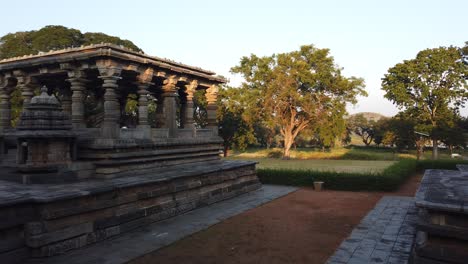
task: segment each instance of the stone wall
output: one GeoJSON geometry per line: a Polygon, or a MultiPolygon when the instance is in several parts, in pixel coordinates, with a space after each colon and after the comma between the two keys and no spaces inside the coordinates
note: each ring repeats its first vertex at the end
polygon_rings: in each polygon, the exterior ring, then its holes
{"type": "Polygon", "coordinates": [[[131,187],[125,188],[113,188],[109,186],[110,191],[84,195],[70,199],[51,201],[43,203],[28,203],[0,208],[0,214],[5,217],[0,224],[0,258],[3,263],[19,263],[24,257],[45,257],[61,254],[73,249],[79,248],[129,231],[138,227],[183,213],[198,207],[206,205],[259,188],[260,184],[255,173],[255,165],[251,163],[200,174],[194,173],[190,176],[166,178],[148,183],[141,182],[131,187]]]}

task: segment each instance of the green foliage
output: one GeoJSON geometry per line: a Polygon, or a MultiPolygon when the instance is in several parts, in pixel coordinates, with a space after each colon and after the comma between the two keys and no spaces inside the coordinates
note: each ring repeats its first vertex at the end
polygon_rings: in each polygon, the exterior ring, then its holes
{"type": "Polygon", "coordinates": [[[417,165],[419,170],[434,169],[457,170],[456,165],[459,164],[468,164],[467,160],[447,159],[442,159],[440,160],[422,160],[418,161],[417,165]]]}
{"type": "Polygon", "coordinates": [[[103,33],[82,33],[78,30],[61,26],[55,26],[49,25],[37,30],[17,32],[5,35],[0,38],[0,59],[39,53],[51,50],[55,50],[84,45],[94,44],[102,42],[125,46],[136,51],[143,51],[130,41],[128,40],[124,40],[114,36],[110,36],[103,33]]]}
{"type": "Polygon", "coordinates": [[[375,121],[366,119],[363,114],[357,114],[352,116],[347,119],[347,125],[349,130],[353,132],[360,137],[361,137],[363,143],[367,146],[371,144],[375,137],[375,121]]]}
{"type": "Polygon", "coordinates": [[[83,34],[83,45],[95,44],[104,43],[111,43],[116,45],[120,45],[131,49],[135,51],[142,51],[142,50],[129,40],[124,39],[120,39],[119,37],[112,36],[102,33],[96,33],[88,32],[83,34]]]}
{"type": "Polygon", "coordinates": [[[12,106],[11,111],[11,125],[12,127],[16,127],[18,121],[21,114],[23,103],[23,98],[19,89],[14,89],[10,95],[11,97],[10,101],[12,106]]]}
{"type": "Polygon", "coordinates": [[[252,124],[249,120],[244,102],[245,100],[245,95],[241,88],[222,87],[219,93],[219,97],[217,115],[218,123],[220,128],[219,131],[219,135],[223,138],[224,154],[226,157],[230,148],[235,148],[239,150],[245,150],[249,144],[255,143],[254,130],[252,124]]]}
{"type": "Polygon", "coordinates": [[[194,119],[195,123],[198,128],[204,128],[207,124],[207,109],[206,111],[207,103],[204,90],[197,90],[194,94],[193,103],[194,101],[194,119]]]}
{"type": "Polygon", "coordinates": [[[359,173],[353,172],[339,172],[311,170],[289,169],[277,169],[265,168],[257,169],[257,174],[263,184],[273,184],[299,186],[313,186],[313,181],[325,181],[325,189],[335,190],[358,191],[391,191],[395,190],[410,176],[418,171],[422,171],[428,169],[437,169],[456,170],[456,164],[468,164],[467,160],[423,160],[417,161],[413,159],[403,159],[388,167],[381,172],[363,172],[359,173]]]}
{"type": "Polygon", "coordinates": [[[363,80],[355,77],[347,78],[341,75],[341,69],[337,67],[328,49],[319,49],[311,45],[306,45],[295,51],[263,57],[259,57],[253,54],[249,57],[242,57],[239,65],[230,69],[234,73],[241,74],[245,79],[241,87],[250,93],[249,101],[256,104],[249,104],[256,114],[256,120],[263,120],[264,124],[272,131],[279,130],[284,142],[284,157],[289,158],[289,151],[299,133],[307,128],[318,132],[321,136],[321,140],[331,146],[330,137],[343,134],[339,129],[344,130],[344,126],[333,126],[333,122],[338,122],[343,115],[346,102],[355,103],[357,95],[365,95],[363,80]]]}
{"type": "Polygon", "coordinates": [[[434,158],[437,158],[437,135],[431,131],[438,128],[441,122],[459,111],[460,107],[464,106],[466,99],[468,99],[468,87],[465,79],[468,74],[468,69],[463,63],[459,48],[454,47],[442,47],[438,48],[424,50],[418,53],[415,59],[407,60],[390,68],[382,80],[382,89],[386,92],[385,97],[402,109],[413,119],[418,121],[418,126],[430,126],[434,147],[434,158]]]}
{"type": "Polygon", "coordinates": [[[339,172],[304,170],[274,169],[257,169],[257,174],[263,184],[275,184],[299,186],[312,186],[314,181],[323,181],[325,189],[335,190],[358,191],[391,191],[396,189],[410,176],[416,171],[417,163],[415,160],[402,160],[390,166],[382,172],[378,173],[361,173],[339,172]]]}

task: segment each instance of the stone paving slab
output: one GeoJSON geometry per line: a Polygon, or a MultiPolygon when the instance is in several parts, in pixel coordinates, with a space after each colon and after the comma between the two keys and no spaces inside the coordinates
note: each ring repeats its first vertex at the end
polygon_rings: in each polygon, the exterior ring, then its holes
{"type": "Polygon", "coordinates": [[[408,261],[415,234],[415,225],[417,218],[417,210],[414,204],[414,199],[411,197],[389,196],[384,196],[352,232],[350,236],[344,240],[332,256],[328,259],[327,264],[355,264],[372,263],[401,264],[408,263],[408,261]]]}
{"type": "Polygon", "coordinates": [[[296,187],[271,185],[264,185],[261,189],[210,205],[210,206],[200,208],[167,220],[155,223],[125,234],[114,239],[107,240],[89,247],[77,250],[71,252],[60,256],[44,259],[32,259],[26,264],[56,264],[60,263],[75,264],[111,264],[125,263],[138,257],[143,256],[170,244],[187,236],[205,229],[226,219],[298,190],[296,187]]]}

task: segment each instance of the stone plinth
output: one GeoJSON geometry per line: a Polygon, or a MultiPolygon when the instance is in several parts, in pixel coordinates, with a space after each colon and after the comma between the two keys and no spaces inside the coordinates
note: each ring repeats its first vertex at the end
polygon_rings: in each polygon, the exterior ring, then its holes
{"type": "Polygon", "coordinates": [[[417,234],[416,241],[413,248],[413,263],[465,263],[468,258],[468,206],[465,201],[468,201],[468,172],[464,170],[465,166],[459,166],[461,170],[457,171],[445,170],[426,170],[425,174],[415,198],[415,202],[419,212],[419,219],[417,225],[417,234]]]}
{"type": "Polygon", "coordinates": [[[259,188],[260,184],[255,173],[255,162],[225,161],[221,162],[174,166],[169,169],[159,169],[145,175],[102,180],[92,180],[69,184],[23,185],[0,180],[0,233],[2,240],[0,244],[0,258],[3,263],[21,263],[22,259],[33,257],[44,257],[56,255],[119,235],[135,228],[189,211],[195,208],[238,195],[259,188]]]}

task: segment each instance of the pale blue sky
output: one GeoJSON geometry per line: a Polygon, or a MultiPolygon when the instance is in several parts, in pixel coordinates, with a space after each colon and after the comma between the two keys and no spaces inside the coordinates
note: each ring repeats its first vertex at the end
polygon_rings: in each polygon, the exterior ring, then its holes
{"type": "Polygon", "coordinates": [[[295,1],[256,1],[252,0],[222,1],[195,0],[191,1],[98,1],[84,1],[42,0],[38,1],[10,1],[2,3],[2,11],[0,17],[0,35],[17,31],[38,29],[46,25],[62,25],[79,29],[84,32],[102,32],[131,40],[149,54],[167,58],[212,70],[231,79],[233,85],[239,84],[240,78],[229,73],[229,69],[239,62],[240,57],[253,53],[261,56],[294,50],[305,44],[313,44],[320,48],[329,48],[337,64],[344,68],[344,75],[363,77],[366,81],[369,97],[360,99],[358,105],[349,108],[349,112],[369,111],[392,115],[397,112],[396,108],[384,98],[380,86],[380,80],[389,68],[405,59],[413,58],[418,51],[428,48],[453,45],[462,46],[468,39],[468,0],[424,1],[397,0],[387,1],[295,1]]]}

